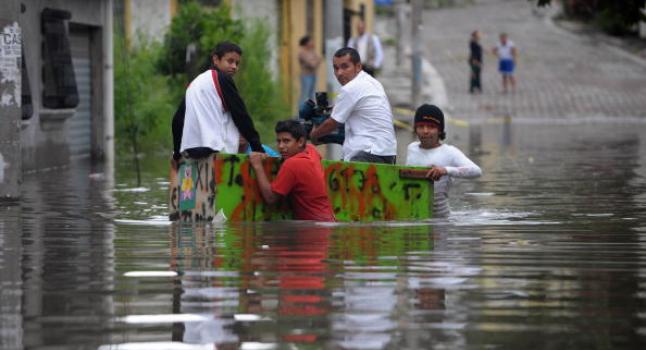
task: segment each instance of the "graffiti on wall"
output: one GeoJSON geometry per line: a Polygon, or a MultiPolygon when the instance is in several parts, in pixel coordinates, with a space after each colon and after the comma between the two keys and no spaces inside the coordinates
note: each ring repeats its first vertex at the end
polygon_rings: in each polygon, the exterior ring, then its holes
{"type": "Polygon", "coordinates": [[[21,107],[21,29],[17,22],[9,23],[0,20],[0,107],[14,106],[21,107]]]}
{"type": "MultiPolygon", "coordinates": [[[[287,202],[270,205],[264,203],[252,168],[246,155],[219,154],[208,159],[184,161],[179,167],[171,167],[170,219],[187,221],[211,220],[214,214],[221,212],[228,219],[234,221],[258,221],[290,219],[290,211],[287,202]]],[[[401,170],[407,168],[393,165],[335,161],[325,160],[323,164],[331,203],[338,221],[420,220],[432,217],[433,183],[425,179],[403,176],[401,170]]],[[[263,163],[270,182],[277,175],[282,160],[277,158],[269,158],[263,163]]]]}

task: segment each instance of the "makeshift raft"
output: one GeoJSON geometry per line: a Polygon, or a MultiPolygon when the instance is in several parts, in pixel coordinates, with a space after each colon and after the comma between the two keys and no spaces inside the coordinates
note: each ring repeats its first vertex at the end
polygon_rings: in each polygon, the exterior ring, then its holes
{"type": "MultiPolygon", "coordinates": [[[[262,221],[291,219],[291,211],[286,200],[270,206],[264,203],[252,168],[247,155],[219,153],[199,160],[181,160],[178,165],[171,165],[169,203],[169,219],[186,222],[211,221],[215,218],[236,221],[262,221]]],[[[383,164],[322,160],[331,204],[338,221],[356,221],[413,220],[428,219],[432,217],[433,203],[433,182],[423,177],[428,169],[383,164]]],[[[276,176],[282,162],[281,158],[267,158],[263,163],[270,182],[276,176]]]]}

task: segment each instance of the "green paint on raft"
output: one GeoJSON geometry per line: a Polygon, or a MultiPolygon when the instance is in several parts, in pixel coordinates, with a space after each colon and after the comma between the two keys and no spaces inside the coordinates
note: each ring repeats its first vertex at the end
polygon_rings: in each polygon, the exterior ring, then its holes
{"type": "MultiPolygon", "coordinates": [[[[419,168],[380,164],[323,160],[325,178],[331,203],[338,221],[420,220],[432,218],[433,196],[433,183],[426,179],[421,178],[424,171],[419,168]]],[[[291,215],[287,202],[271,206],[265,204],[258,189],[255,175],[246,155],[234,154],[220,154],[201,160],[186,160],[180,168],[192,163],[197,170],[198,177],[195,181],[196,194],[191,198],[197,198],[194,211],[181,202],[180,174],[172,167],[171,172],[170,217],[187,221],[212,220],[214,213],[221,213],[228,219],[234,221],[257,221],[290,219],[291,215]],[[212,206],[215,212],[209,213],[203,209],[210,207],[210,198],[214,198],[212,206]],[[201,197],[208,201],[199,203],[201,197]]],[[[277,175],[281,162],[280,158],[268,158],[264,163],[266,173],[271,181],[277,175]]]]}

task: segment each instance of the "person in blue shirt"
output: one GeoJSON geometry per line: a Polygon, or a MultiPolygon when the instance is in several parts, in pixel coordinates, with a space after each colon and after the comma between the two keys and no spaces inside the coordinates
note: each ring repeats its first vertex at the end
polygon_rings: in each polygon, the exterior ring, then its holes
{"type": "MultiPolygon", "coordinates": [[[[248,141],[241,135],[239,139],[239,144],[238,153],[243,154],[251,154],[252,150],[252,149],[248,141]]],[[[264,144],[261,145],[267,155],[271,157],[280,157],[281,155],[276,151],[270,147],[264,144]]]]}

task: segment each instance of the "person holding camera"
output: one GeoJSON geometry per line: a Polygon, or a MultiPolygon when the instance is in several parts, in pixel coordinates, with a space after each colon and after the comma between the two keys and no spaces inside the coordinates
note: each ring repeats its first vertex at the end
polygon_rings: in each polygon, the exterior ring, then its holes
{"type": "Polygon", "coordinates": [[[394,164],[396,159],[397,143],[393,123],[393,117],[390,104],[381,83],[362,70],[362,66],[359,54],[355,49],[347,47],[338,50],[333,57],[333,67],[335,76],[342,86],[332,111],[331,116],[318,126],[314,127],[310,135],[311,139],[315,141],[337,129],[339,123],[345,123],[345,139],[343,143],[343,160],[352,161],[394,164]]]}
{"type": "Polygon", "coordinates": [[[294,218],[298,220],[335,221],[335,217],[329,200],[323,167],[321,163],[321,156],[313,145],[307,144],[305,128],[302,123],[295,120],[285,120],[277,123],[275,128],[277,144],[277,148],[284,160],[274,181],[270,184],[261,161],[267,157],[266,153],[252,152],[249,160],[255,172],[261,194],[265,202],[271,204],[284,197],[288,199],[294,214],[294,218]]]}

